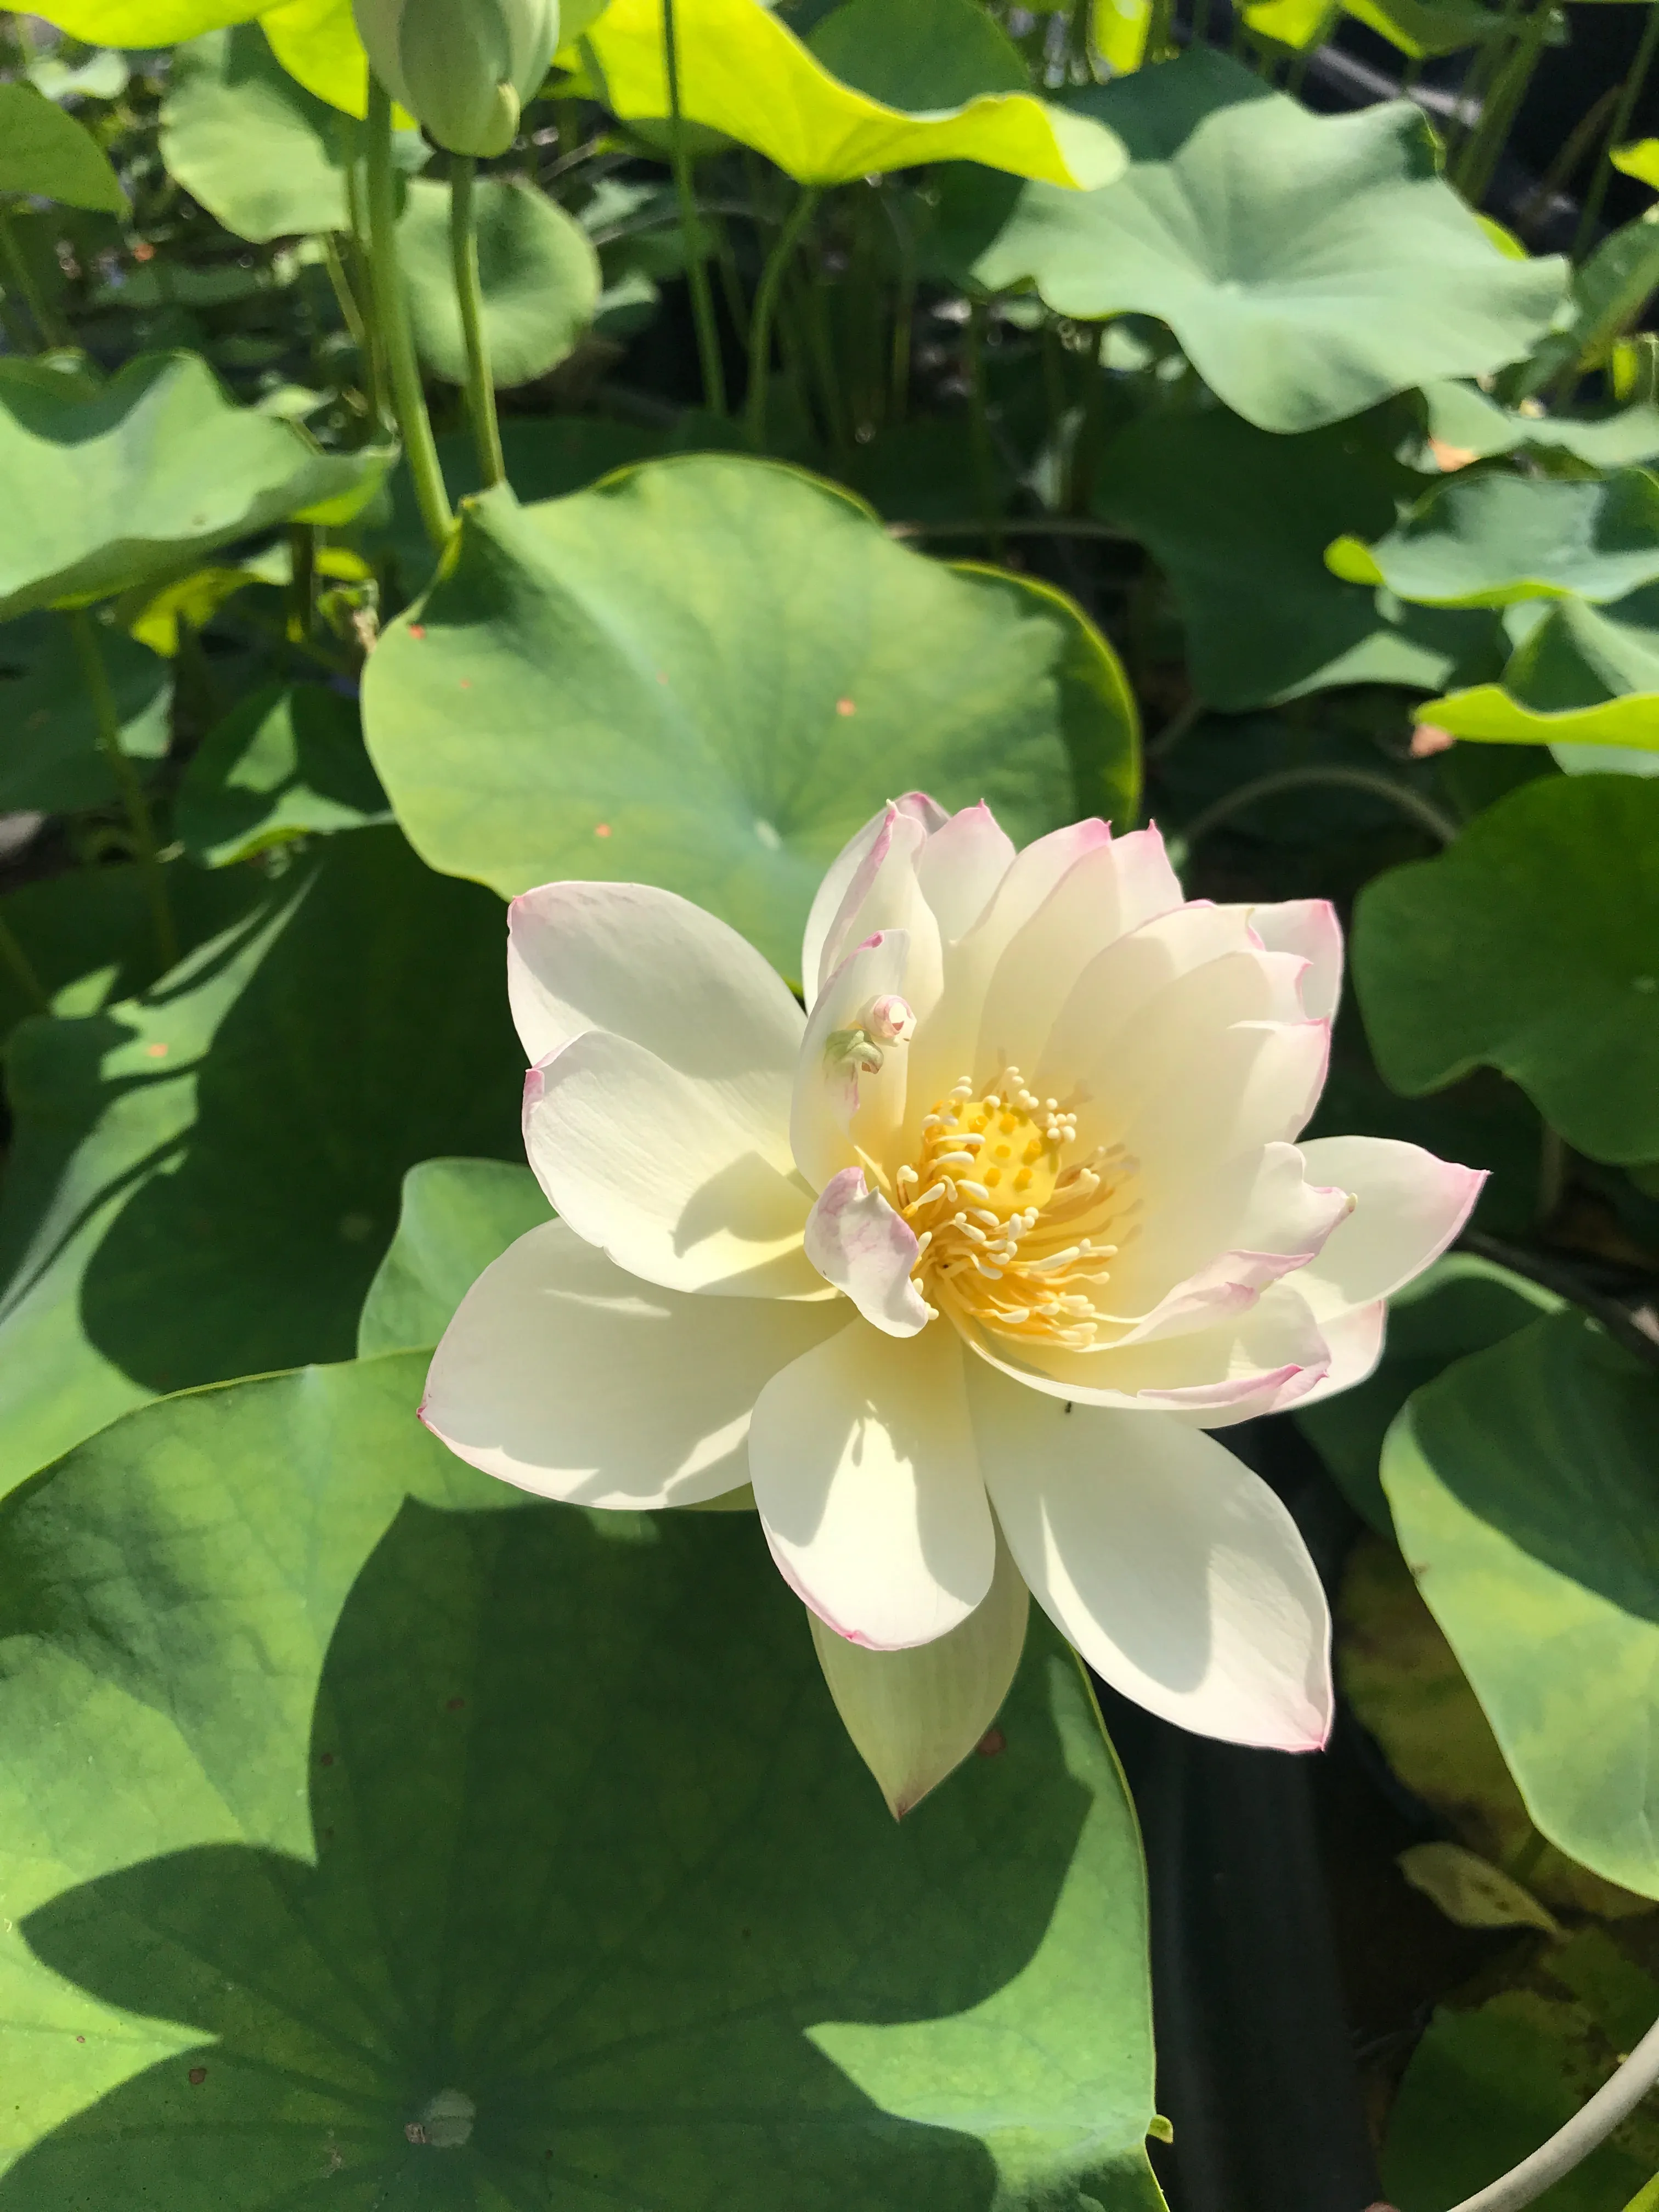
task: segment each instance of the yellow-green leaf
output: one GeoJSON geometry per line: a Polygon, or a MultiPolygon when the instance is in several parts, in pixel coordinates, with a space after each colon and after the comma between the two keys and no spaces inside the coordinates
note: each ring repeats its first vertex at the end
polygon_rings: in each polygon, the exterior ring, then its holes
{"type": "Polygon", "coordinates": [[[1407,1883],[1434,1903],[1448,1918],[1459,1926],[1480,1929],[1529,1924],[1557,1938],[1565,1933],[1559,1922],[1531,1892],[1498,1867],[1459,1844],[1447,1841],[1431,1841],[1409,1847],[1398,1855],[1397,1863],[1407,1883]]]}
{"type": "Polygon", "coordinates": [[[1152,17],[1151,0],[1091,0],[1091,35],[1095,48],[1116,76],[1137,70],[1144,59],[1152,17]]]}
{"type": "Polygon", "coordinates": [[[90,45],[130,49],[166,46],[252,18],[259,11],[246,0],[44,0],[32,12],[81,41],[90,45]]]}
{"type": "Polygon", "coordinates": [[[1659,138],[1648,138],[1615,149],[1611,157],[1613,167],[1659,191],[1659,138]]]}
{"type": "Polygon", "coordinates": [[[278,61],[307,91],[337,109],[361,119],[366,113],[368,79],[368,58],[356,32],[349,0],[287,0],[287,3],[261,14],[262,27],[278,61]]]}
{"type": "MultiPolygon", "coordinates": [[[[1088,118],[1057,109],[1026,93],[983,94],[955,109],[915,115],[889,107],[835,79],[762,0],[680,0],[675,12],[683,114],[759,150],[804,185],[825,186],[923,162],[963,161],[1064,186],[1092,189],[1114,180],[1127,164],[1116,137],[1088,118]]],[[[588,43],[605,78],[606,104],[623,120],[660,118],[668,113],[660,0],[614,0],[590,33],[588,43]]]]}

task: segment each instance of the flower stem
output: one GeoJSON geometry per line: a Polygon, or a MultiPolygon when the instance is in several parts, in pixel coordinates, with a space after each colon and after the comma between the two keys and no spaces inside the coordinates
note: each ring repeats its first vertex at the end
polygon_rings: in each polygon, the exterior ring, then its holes
{"type": "Polygon", "coordinates": [[[817,188],[802,188],[765,262],[755,296],[750,326],[749,380],[746,399],[746,427],[750,444],[757,452],[764,451],[772,331],[780,287],[787,264],[817,207],[821,194],[817,188]]]}
{"type": "Polygon", "coordinates": [[[21,943],[3,917],[0,917],[0,959],[11,971],[18,985],[36,1012],[47,1014],[51,1010],[50,1000],[21,943]]]}
{"type": "Polygon", "coordinates": [[[413,345],[397,258],[395,191],[392,161],[392,103],[390,94],[371,76],[367,122],[370,251],[375,323],[387,358],[392,399],[424,527],[435,550],[443,550],[453,526],[453,517],[438,459],[413,345]]]}
{"type": "Polygon", "coordinates": [[[450,171],[450,240],[453,274],[462,325],[467,367],[467,405],[483,485],[486,489],[504,483],[506,476],[484,324],[474,213],[475,159],[470,156],[452,155],[450,171]]]}
{"type": "Polygon", "coordinates": [[[1269,773],[1241,785],[1200,811],[1171,842],[1171,859],[1179,868],[1203,836],[1261,799],[1304,788],[1347,788],[1388,799],[1446,847],[1454,843],[1461,832],[1457,824],[1432,803],[1414,790],[1379,772],[1340,765],[1310,765],[1269,773]]]}
{"type": "Polygon", "coordinates": [[[988,310],[981,300],[970,301],[965,348],[969,385],[970,441],[975,489],[985,533],[994,560],[1006,561],[1006,548],[996,498],[994,454],[989,423],[983,352],[988,310]]]}
{"type": "Polygon", "coordinates": [[[149,805],[137,769],[123,745],[119,715],[91,615],[84,607],[70,611],[68,617],[101,746],[110,764],[125,805],[150,910],[158,954],[163,971],[173,968],[179,956],[178,940],[149,805]]]}
{"type": "Polygon", "coordinates": [[[1637,101],[1659,43],[1659,0],[1652,1],[1636,56],[1623,84],[1589,190],[1586,196],[1571,252],[1576,261],[1588,248],[1594,236],[1611,177],[1611,155],[1627,133],[1637,101]]]}
{"type": "Polygon", "coordinates": [[[702,252],[690,159],[686,149],[681,103],[674,0],[663,0],[665,59],[669,103],[671,161],[678,198],[688,282],[696,330],[706,408],[715,416],[723,418],[727,411],[722,360],[706,258],[702,252]]]}

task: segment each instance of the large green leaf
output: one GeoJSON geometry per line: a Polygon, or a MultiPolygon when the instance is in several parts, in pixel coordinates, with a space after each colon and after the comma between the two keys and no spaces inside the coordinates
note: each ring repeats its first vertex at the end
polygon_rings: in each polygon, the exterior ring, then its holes
{"type": "Polygon", "coordinates": [[[501,909],[482,890],[431,876],[392,830],[329,839],[316,859],[289,871],[259,913],[205,946],[144,996],[81,1019],[27,1023],[11,1040],[7,1076],[18,1133],[0,1206],[0,1264],[11,1285],[0,1302],[0,1489],[135,1404],[167,1389],[350,1352],[362,1297],[395,1224],[402,1173],[417,1159],[444,1152],[515,1157],[523,1063],[506,1017],[501,909]]]}
{"type": "Polygon", "coordinates": [[[333,833],[388,822],[392,817],[363,746],[356,705],[319,684],[265,686],[245,698],[210,732],[188,764],[177,798],[173,826],[186,853],[206,866],[222,867],[300,836],[333,833]]]}
{"type": "Polygon", "coordinates": [[[813,56],[843,84],[893,109],[914,112],[958,107],[982,94],[1029,90],[1030,76],[1018,46],[978,0],[842,0],[805,36],[813,56]]]}
{"type": "MultiPolygon", "coordinates": [[[[60,618],[43,617],[35,651],[17,677],[0,683],[0,813],[18,809],[67,814],[115,803],[119,795],[115,776],[102,749],[81,659],[68,626],[60,618]]],[[[148,763],[165,755],[169,744],[172,672],[166,661],[115,628],[100,633],[100,647],[120,720],[122,750],[135,761],[148,763]]],[[[11,640],[0,636],[0,655],[6,652],[11,640]]]]}
{"type": "Polygon", "coordinates": [[[1394,1531],[1380,1480],[1381,1450],[1390,1424],[1413,1392],[1459,1358],[1510,1335],[1544,1314],[1560,1310],[1564,1301],[1519,1275],[1468,1252],[1446,1256],[1391,1300],[1383,1359],[1365,1382],[1292,1417],[1314,1443],[1344,1495],[1377,1534],[1390,1537],[1394,1531]]]}
{"type": "Polygon", "coordinates": [[[1390,531],[1368,547],[1353,538],[1338,538],[1326,554],[1333,571],[1349,580],[1384,587],[1407,600],[1443,607],[1505,606],[1534,598],[1577,596],[1594,602],[1613,601],[1659,577],[1659,479],[1632,468],[1600,480],[1557,481],[1498,472],[1459,474],[1425,495],[1390,531]]]}
{"type": "Polygon", "coordinates": [[[1336,579],[1323,562],[1324,549],[1339,529],[1385,528],[1422,481],[1393,457],[1404,422],[1398,410],[1291,437],[1273,435],[1214,407],[1155,414],[1122,431],[1100,457],[1097,511],[1134,532],[1169,574],[1185,618],[1188,663],[1195,692],[1212,706],[1232,711],[1337,684],[1381,682],[1428,687],[1442,685],[1496,633],[1490,617],[1406,609],[1336,579]]]}
{"type": "MultiPolygon", "coordinates": [[[[676,0],[675,21],[682,112],[691,122],[726,133],[763,153],[801,183],[819,187],[930,161],[971,161],[1065,188],[1100,185],[1123,171],[1124,155],[1115,138],[1092,121],[1020,92],[985,93],[951,110],[912,114],[886,106],[835,78],[763,0],[676,0]]],[[[588,36],[602,72],[605,100],[623,118],[661,118],[669,114],[661,0],[613,0],[588,36]]]]}
{"type": "Polygon", "coordinates": [[[1315,117],[1224,56],[1205,48],[1075,98],[1128,146],[1132,166],[1121,180],[1080,195],[958,169],[943,181],[936,247],[943,263],[993,293],[1030,281],[1056,313],[1088,320],[1136,311],[1167,322],[1200,374],[1229,406],[1262,428],[1281,433],[1312,430],[1431,378],[1481,374],[1522,355],[1547,327],[1561,295],[1565,265],[1558,260],[1517,263],[1501,255],[1441,176],[1432,133],[1413,105],[1398,101],[1343,117],[1315,117]]]}
{"type": "Polygon", "coordinates": [[[989,571],[946,569],[896,544],[851,496],[775,464],[715,455],[646,464],[583,494],[523,509],[498,494],[465,507],[457,550],[424,602],[385,633],[365,672],[368,745],[401,823],[431,864],[512,893],[563,876],[659,882],[723,915],[792,974],[811,891],[845,839],[890,795],[921,787],[953,806],[987,799],[1020,841],[1083,812],[1130,817],[1138,775],[1133,701],[1111,649],[1059,593],[989,571]]]}
{"type": "Polygon", "coordinates": [[[1517,1081],[1568,1142],[1596,1158],[1624,1163],[1659,1158],[1659,784],[1631,776],[1590,775],[1529,781],[1477,816],[1443,856],[1389,871],[1369,883],[1358,899],[1352,948],[1356,984],[1378,1065],[1391,1085],[1412,1095],[1438,1088],[1480,1062],[1492,1063],[1517,1081]]]}
{"type": "Polygon", "coordinates": [[[1659,585],[1647,585],[1605,608],[1568,596],[1548,606],[1518,608],[1510,619],[1530,623],[1502,672],[1501,684],[1479,684],[1425,703],[1421,717],[1459,737],[1498,743],[1608,747],[1638,752],[1659,743],[1659,585]]]}
{"type": "Polygon", "coordinates": [[[257,242],[283,235],[346,229],[345,163],[353,149],[345,118],[302,88],[276,60],[259,25],[250,23],[204,35],[181,46],[173,59],[161,117],[161,150],[168,171],[179,185],[234,234],[257,242]]]}
{"type": "Polygon", "coordinates": [[[1047,1624],[1035,1625],[994,1758],[973,1759],[902,1825],[893,1823],[831,1710],[800,1607],[777,1577],[748,1516],[616,1516],[613,1534],[472,1474],[423,1436],[413,1419],[424,1353],[237,1385],[151,1407],[95,1440],[10,1505],[0,1523],[13,1657],[0,1688],[0,1827],[6,1853],[4,2212],[133,2206],[161,2189],[170,2212],[266,2212],[302,2203],[492,2212],[860,2208],[860,2212],[1158,2212],[1142,2137],[1153,2116],[1144,1887],[1132,1808],[1079,1673],[1047,1624]]]}
{"type": "MultiPolygon", "coordinates": [[[[582,227],[533,185],[506,177],[482,179],[474,189],[474,207],[485,335],[495,384],[512,387],[545,374],[574,350],[592,319],[599,294],[599,258],[582,227]]],[[[434,374],[457,384],[467,379],[465,342],[453,272],[450,243],[450,193],[447,184],[411,179],[397,237],[414,331],[422,358],[434,374]]]]}
{"type": "Polygon", "coordinates": [[[118,214],[127,212],[127,196],[105,153],[87,129],[29,84],[0,83],[0,193],[44,197],[70,206],[118,214]]]}
{"type": "Polygon", "coordinates": [[[233,404],[204,362],[187,354],[155,354],[131,361],[97,394],[85,397],[68,378],[60,392],[40,375],[12,374],[0,362],[0,479],[7,485],[8,518],[0,538],[0,620],[41,606],[81,605],[191,569],[209,549],[292,518],[343,521],[372,495],[391,458],[384,449],[325,454],[298,427],[233,404]]]}
{"type": "Polygon", "coordinates": [[[1415,1395],[1389,1433],[1382,1474],[1405,1555],[1483,1705],[1536,1826],[1564,1851],[1610,1880],[1646,1896],[1659,1898],[1659,1782],[1650,1752],[1659,1718],[1659,1545],[1653,1501],[1659,1493],[1659,1375],[1610,1342],[1580,1314],[1551,1317],[1462,1361],[1415,1395]]]}
{"type": "Polygon", "coordinates": [[[431,1159],[412,1167],[405,1177],[397,1232],[368,1290],[359,1321],[357,1346],[360,1356],[437,1344],[464,1295],[480,1274],[520,1237],[549,1218],[549,1205],[528,1168],[496,1160],[431,1159]]]}

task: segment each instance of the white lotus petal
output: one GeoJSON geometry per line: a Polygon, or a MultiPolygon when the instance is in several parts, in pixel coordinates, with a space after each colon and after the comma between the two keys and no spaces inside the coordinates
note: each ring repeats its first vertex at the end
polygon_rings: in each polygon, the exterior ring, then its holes
{"type": "MultiPolygon", "coordinates": [[[[1215,1036],[1173,1041],[1156,1086],[1149,1089],[1122,1122],[1102,1115],[1097,1119],[1139,1163],[1148,1189],[1167,1189],[1208,1171],[1211,1166],[1271,1142],[1294,1142],[1313,1112],[1324,1083],[1330,1048],[1328,1023],[1240,1022],[1215,1036]]],[[[1086,1109],[1079,1124],[1086,1131],[1093,1109],[1086,1109]]]]}
{"type": "Polygon", "coordinates": [[[1380,1299],[1371,1304],[1358,1306],[1321,1320],[1320,1330],[1329,1352],[1331,1364],[1327,1374],[1310,1387],[1298,1390],[1288,1402],[1300,1407],[1310,1406],[1364,1382],[1375,1370],[1382,1354],[1389,1308],[1386,1301],[1380,1299]]]}
{"type": "Polygon", "coordinates": [[[916,871],[921,889],[937,917],[942,939],[948,942],[962,937],[981,916],[1015,858],[1015,847],[983,801],[963,810],[932,833],[917,860],[916,871]]]}
{"type": "Polygon", "coordinates": [[[1468,1219],[1486,1179],[1485,1172],[1441,1160],[1419,1147],[1393,1139],[1352,1136],[1314,1139],[1302,1148],[1310,1175],[1353,1193],[1355,1208],[1306,1272],[1305,1289],[1316,1313],[1333,1316],[1389,1296],[1423,1271],[1448,1247],[1468,1219]]]}
{"type": "Polygon", "coordinates": [[[988,1731],[1018,1671],[1027,1626],[1030,1596],[1006,1544],[999,1536],[994,1574],[988,1596],[959,1626],[927,1644],[893,1651],[872,1650],[836,1636],[809,1607],[807,1617],[817,1656],[836,1709],[855,1747],[872,1771],[896,1818],[903,1816],[971,1753],[988,1731]]]}
{"type": "Polygon", "coordinates": [[[898,931],[906,933],[910,948],[903,994],[919,1017],[936,1002],[941,985],[941,941],[938,921],[922,892],[916,869],[929,836],[923,821],[901,806],[890,807],[872,847],[860,863],[829,927],[819,957],[819,989],[858,946],[877,935],[898,931]]]}
{"type": "Polygon", "coordinates": [[[962,1344],[941,1322],[906,1340],[886,1336],[860,1319],[775,1376],[761,1394],[750,1436],[750,1471],[757,1503],[774,1557],[792,1589],[839,1635],[882,1650],[926,1644],[951,1630],[985,1599],[994,1567],[994,1534],[968,1421],[962,1344]]]}
{"type": "Polygon", "coordinates": [[[745,1439],[755,1401],[770,1377],[845,1322],[841,1304],[757,1303],[739,1319],[727,1303],[658,1289],[626,1273],[562,1221],[542,1224],[514,1243],[472,1285],[447,1330],[432,1362],[420,1416],[449,1448],[477,1468],[543,1496],[602,1507],[644,1508],[695,1504],[738,1492],[748,1479],[745,1439]]]}
{"type": "Polygon", "coordinates": [[[1329,1730],[1334,1703],[1329,1666],[1330,1617],[1316,1572],[1291,1516],[1262,1481],[1204,1433],[1155,1415],[1060,1408],[980,1367],[969,1376],[970,1404],[981,1462],[1003,1531],[1030,1589],[1091,1667],[1121,1692],[1168,1721],[1223,1741],[1303,1751],[1321,1747],[1329,1730]]]}
{"type": "Polygon", "coordinates": [[[856,1160],[860,1143],[872,1158],[882,1158],[905,1112],[908,1046],[903,1042],[871,1049],[854,1038],[871,1006],[882,997],[906,995],[910,942],[907,930],[880,931],[851,953],[829,977],[808,1018],[793,1085],[789,1127],[793,1156],[800,1172],[816,1190],[856,1160]]]}
{"type": "Polygon", "coordinates": [[[1247,909],[1252,927],[1267,950],[1298,955],[1310,963],[1302,981],[1302,1005],[1306,1016],[1314,1018],[1333,1019],[1339,1006],[1343,973],[1343,946],[1340,926],[1334,908],[1328,900],[1304,900],[1266,903],[1247,909]]]}
{"type": "Polygon", "coordinates": [[[918,1334],[933,1316],[910,1275],[920,1249],[916,1235],[879,1191],[866,1189],[864,1171],[855,1165],[830,1178],[807,1220],[804,1241],[807,1258],[830,1284],[849,1297],[867,1321],[890,1336],[905,1337],[918,1334]]]}
{"type": "Polygon", "coordinates": [[[665,1287],[761,1297],[820,1297],[824,1286],[800,1247],[811,1195],[794,1171],[787,1139],[788,1090],[775,1073],[718,1082],[687,1077],[629,1040],[590,1030],[526,1076],[523,1127],[528,1162],[553,1207],[577,1232],[630,1272],[665,1287]]]}
{"type": "Polygon", "coordinates": [[[940,828],[950,817],[927,793],[911,793],[874,814],[845,846],[828,870],[811,903],[805,931],[802,954],[803,994],[809,1011],[824,980],[839,960],[824,957],[831,929],[849,888],[894,810],[913,817],[928,831],[940,828]]]}

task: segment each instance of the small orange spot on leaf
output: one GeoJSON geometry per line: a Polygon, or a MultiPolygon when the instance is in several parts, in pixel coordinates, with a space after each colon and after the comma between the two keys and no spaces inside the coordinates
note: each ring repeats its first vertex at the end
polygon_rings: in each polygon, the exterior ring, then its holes
{"type": "Polygon", "coordinates": [[[855,702],[850,698],[843,697],[837,700],[836,706],[836,714],[844,718],[853,716],[857,711],[855,702]]]}
{"type": "Polygon", "coordinates": [[[144,1048],[146,1056],[155,1059],[159,1059],[167,1055],[170,1047],[165,1042],[151,1042],[144,1048]]]}
{"type": "Polygon", "coordinates": [[[446,1711],[455,1711],[464,1708],[466,1702],[464,1697],[455,1696],[447,1701],[446,1711]]]}
{"type": "Polygon", "coordinates": [[[994,1725],[980,1741],[975,1747],[978,1755],[986,1758],[996,1756],[1006,1748],[1006,1739],[1002,1730],[994,1725]]]}
{"type": "Polygon", "coordinates": [[[201,2065],[189,2069],[188,2080],[191,2086],[201,2086],[205,2081],[208,2070],[201,2065]]]}
{"type": "Polygon", "coordinates": [[[412,622],[408,627],[408,635],[417,641],[424,640],[427,633],[424,624],[412,622]]]}
{"type": "Polygon", "coordinates": [[[594,834],[597,838],[609,838],[612,833],[611,827],[609,823],[602,823],[595,826],[594,834]]]}

